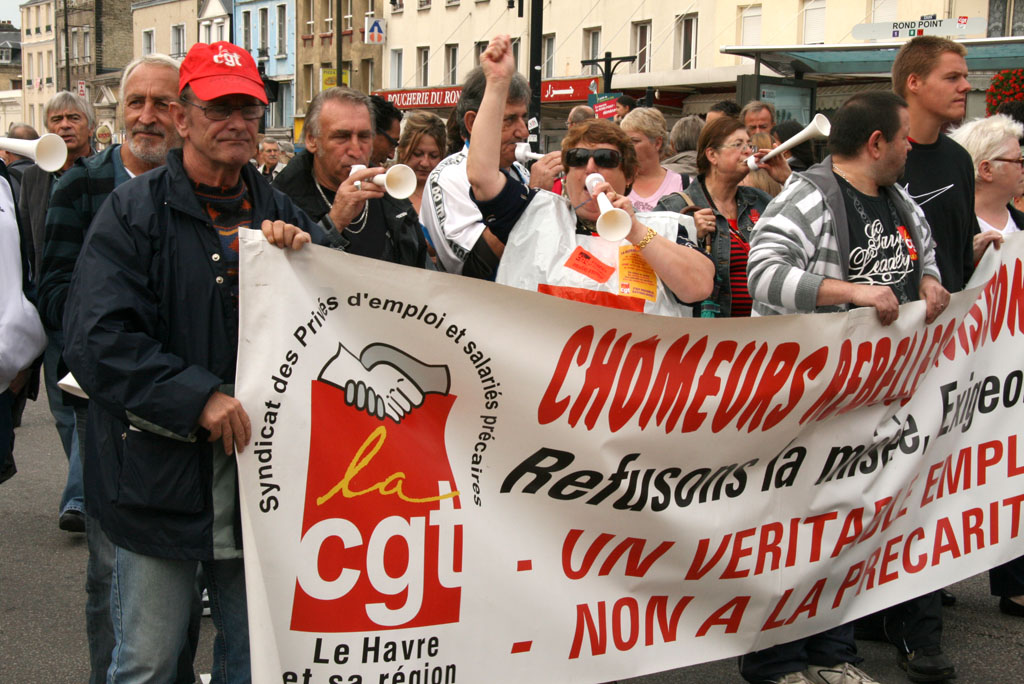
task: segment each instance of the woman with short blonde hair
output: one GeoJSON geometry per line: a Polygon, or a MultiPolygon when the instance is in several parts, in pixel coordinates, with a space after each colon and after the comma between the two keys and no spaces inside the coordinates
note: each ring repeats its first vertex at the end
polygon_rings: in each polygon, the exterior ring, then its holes
{"type": "Polygon", "coordinates": [[[629,112],[621,121],[621,128],[632,140],[639,163],[638,173],[632,185],[629,198],[637,211],[651,211],[664,195],[682,191],[688,184],[679,173],[664,168],[661,164],[662,159],[667,158],[669,149],[668,134],[664,117],[658,110],[651,108],[636,108],[629,112]]]}

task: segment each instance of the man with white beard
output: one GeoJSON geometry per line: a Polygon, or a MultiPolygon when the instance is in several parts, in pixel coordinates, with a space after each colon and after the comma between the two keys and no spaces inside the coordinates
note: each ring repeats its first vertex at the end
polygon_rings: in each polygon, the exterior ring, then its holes
{"type": "MultiPolygon", "coordinates": [[[[54,188],[46,218],[38,304],[42,318],[51,329],[61,330],[65,303],[74,268],[93,217],[113,189],[127,180],[164,164],[168,150],[182,145],[170,114],[170,103],[178,99],[179,62],[165,55],[151,54],[133,61],[123,71],[121,90],[127,137],[125,144],[111,146],[95,156],[81,158],[63,174],[54,188]]],[[[89,553],[86,587],[86,623],[91,665],[90,684],[105,683],[114,642],[109,603],[113,547],[87,509],[85,520],[89,553]]],[[[198,614],[190,625],[190,644],[183,649],[175,682],[194,682],[191,664],[199,629],[198,614]]],[[[75,404],[76,427],[83,454],[86,434],[87,401],[68,399],[75,404]]],[[[67,371],[61,362],[62,374],[67,371]]]]}

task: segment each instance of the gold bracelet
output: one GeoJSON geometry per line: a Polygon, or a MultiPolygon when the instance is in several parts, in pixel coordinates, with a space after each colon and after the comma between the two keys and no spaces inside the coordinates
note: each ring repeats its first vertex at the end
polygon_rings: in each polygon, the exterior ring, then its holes
{"type": "Polygon", "coordinates": [[[659,234],[652,228],[648,227],[645,235],[642,240],[635,245],[637,250],[642,250],[659,234]]]}

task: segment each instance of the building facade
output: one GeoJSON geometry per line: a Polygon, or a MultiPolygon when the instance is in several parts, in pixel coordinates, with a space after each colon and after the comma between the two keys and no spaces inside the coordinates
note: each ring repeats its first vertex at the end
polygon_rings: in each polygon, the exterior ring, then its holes
{"type": "MultiPolygon", "coordinates": [[[[539,65],[545,85],[542,91],[542,129],[553,132],[546,142],[555,143],[564,132],[564,115],[572,104],[585,103],[588,91],[575,85],[583,79],[597,78],[599,90],[604,90],[599,67],[582,65],[581,60],[602,59],[607,51],[614,57],[631,57],[632,63],[622,63],[613,70],[612,90],[642,97],[650,92],[655,104],[672,116],[706,112],[716,101],[735,98],[738,77],[755,73],[752,60],[719,52],[726,45],[784,45],[857,43],[851,32],[856,24],[915,19],[934,13],[937,17],[987,17],[992,0],[862,0],[691,0],[683,4],[649,0],[632,3],[597,0],[584,6],[558,1],[545,4],[539,65]],[[571,91],[573,95],[559,99],[556,94],[571,91]],[[572,81],[573,86],[560,86],[561,80],[572,81]]],[[[509,33],[513,39],[521,74],[529,75],[529,2],[520,18],[517,3],[498,0],[395,0],[384,8],[389,27],[384,54],[384,88],[392,99],[404,99],[416,106],[445,97],[399,97],[425,88],[437,92],[460,83],[494,34],[509,33]]],[[[451,111],[450,104],[432,107],[444,116],[451,111]]],[[[963,38],[986,37],[983,31],[963,38]]],[[[840,79],[835,93],[843,93],[840,79]]]]}
{"type": "Polygon", "coordinates": [[[232,41],[233,36],[231,19],[233,3],[229,0],[202,0],[198,13],[198,41],[209,44],[220,41],[232,41]]]}
{"type": "Polygon", "coordinates": [[[21,90],[22,76],[21,31],[9,21],[0,21],[0,91],[21,90]]]}
{"type": "Polygon", "coordinates": [[[20,119],[42,132],[44,127],[43,114],[46,102],[58,91],[55,83],[56,65],[55,57],[56,43],[54,0],[32,0],[21,5],[22,75],[22,106],[20,119]]]}
{"type": "Polygon", "coordinates": [[[199,31],[197,5],[196,0],[140,0],[131,5],[133,45],[133,56],[141,56],[156,53],[162,53],[179,60],[183,59],[190,46],[197,41],[199,31]]]}
{"type": "Polygon", "coordinates": [[[57,90],[69,90],[81,94],[91,102],[96,112],[98,131],[116,141],[124,125],[119,118],[118,103],[121,70],[133,58],[132,19],[130,0],[69,0],[55,5],[54,11],[56,38],[56,84],[57,90]]]}
{"type": "Polygon", "coordinates": [[[301,142],[306,107],[317,93],[335,83],[350,85],[365,92],[378,89],[382,86],[381,72],[383,45],[368,42],[365,30],[366,17],[380,17],[383,4],[381,0],[341,0],[341,22],[334,21],[339,0],[298,0],[295,100],[295,142],[301,142]],[[338,60],[337,29],[341,32],[342,69],[339,75],[335,69],[338,60]]]}
{"type": "Polygon", "coordinates": [[[7,131],[9,131],[12,124],[23,122],[22,101],[22,89],[15,89],[13,90],[0,90],[0,133],[0,137],[5,136],[7,131]]]}
{"type": "Polygon", "coordinates": [[[296,9],[294,0],[235,0],[233,8],[234,43],[247,50],[253,55],[258,67],[267,79],[276,83],[278,92],[276,101],[271,103],[267,111],[266,122],[266,134],[283,139],[291,139],[295,109],[296,20],[296,9]]]}

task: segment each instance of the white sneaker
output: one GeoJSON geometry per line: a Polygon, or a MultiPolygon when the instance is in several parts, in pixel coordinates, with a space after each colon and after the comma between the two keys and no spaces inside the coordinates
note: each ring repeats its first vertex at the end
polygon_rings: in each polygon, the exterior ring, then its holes
{"type": "Polygon", "coordinates": [[[794,672],[785,675],[778,679],[774,680],[773,684],[814,684],[813,680],[807,678],[804,672],[794,672]]]}
{"type": "Polygon", "coordinates": [[[815,684],[880,684],[877,681],[850,663],[841,663],[833,666],[821,666],[813,665],[809,666],[806,672],[808,676],[807,680],[815,684]]]}

